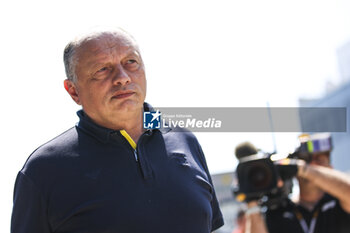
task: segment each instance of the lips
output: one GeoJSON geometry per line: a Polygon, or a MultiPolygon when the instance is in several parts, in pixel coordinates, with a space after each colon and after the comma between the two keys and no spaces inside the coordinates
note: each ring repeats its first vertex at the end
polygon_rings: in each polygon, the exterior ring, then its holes
{"type": "Polygon", "coordinates": [[[115,93],[112,97],[112,98],[119,99],[127,98],[133,95],[134,94],[136,93],[133,91],[119,91],[115,93]]]}

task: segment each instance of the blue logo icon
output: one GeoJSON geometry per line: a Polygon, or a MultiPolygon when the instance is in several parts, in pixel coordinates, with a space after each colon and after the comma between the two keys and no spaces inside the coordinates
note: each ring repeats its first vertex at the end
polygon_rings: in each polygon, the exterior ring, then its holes
{"type": "Polygon", "coordinates": [[[144,112],[143,125],[144,129],[157,129],[161,128],[161,114],[158,109],[155,113],[155,111],[149,112],[144,112]]]}

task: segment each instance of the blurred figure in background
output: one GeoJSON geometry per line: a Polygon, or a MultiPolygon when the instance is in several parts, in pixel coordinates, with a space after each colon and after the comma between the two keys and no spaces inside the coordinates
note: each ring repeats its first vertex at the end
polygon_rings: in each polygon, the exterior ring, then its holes
{"type": "Polygon", "coordinates": [[[245,215],[245,211],[242,207],[238,212],[236,218],[236,225],[237,225],[233,232],[231,233],[244,233],[245,231],[246,220],[245,215]]]}
{"type": "Polygon", "coordinates": [[[238,160],[251,155],[257,154],[259,151],[252,143],[248,142],[243,142],[236,146],[235,151],[235,155],[238,160]]]}
{"type": "Polygon", "coordinates": [[[289,200],[285,205],[281,205],[275,209],[268,209],[265,214],[265,219],[262,214],[259,206],[259,202],[255,200],[248,202],[248,209],[246,213],[246,232],[259,233],[344,233],[350,232],[350,178],[348,175],[333,169],[330,164],[330,154],[332,147],[331,139],[329,135],[321,134],[309,136],[304,134],[301,138],[301,144],[297,151],[299,153],[294,153],[297,159],[297,172],[296,176],[299,182],[299,186],[300,192],[298,200],[294,201],[289,200]]]}

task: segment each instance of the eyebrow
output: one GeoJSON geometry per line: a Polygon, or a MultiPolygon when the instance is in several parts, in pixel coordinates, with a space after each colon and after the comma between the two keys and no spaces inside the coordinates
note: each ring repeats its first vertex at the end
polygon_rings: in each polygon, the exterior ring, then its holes
{"type": "MultiPolygon", "coordinates": [[[[95,69],[99,68],[101,66],[106,65],[110,65],[113,63],[109,58],[108,54],[102,54],[95,56],[95,58],[91,60],[87,61],[86,65],[87,67],[87,69],[86,69],[89,74],[92,74],[93,73],[95,69]],[[98,56],[101,56],[101,58],[94,59],[98,56]]],[[[141,63],[142,61],[142,59],[138,51],[137,50],[133,50],[131,51],[127,51],[124,57],[125,58],[136,58],[140,60],[141,63]]]]}

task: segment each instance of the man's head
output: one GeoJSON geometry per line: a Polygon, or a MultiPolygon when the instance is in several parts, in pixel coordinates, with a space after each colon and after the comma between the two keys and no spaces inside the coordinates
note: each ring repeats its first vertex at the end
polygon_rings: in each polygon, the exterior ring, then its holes
{"type": "Polygon", "coordinates": [[[138,114],[141,112],[146,93],[146,82],[144,66],[137,44],[133,37],[130,34],[120,29],[112,31],[100,31],[87,34],[76,39],[68,44],[64,51],[64,61],[67,77],[64,82],[65,88],[75,102],[83,107],[85,113],[97,123],[106,127],[113,128],[117,119],[123,121],[131,117],[131,114],[138,114]]]}
{"type": "Polygon", "coordinates": [[[328,151],[324,152],[320,152],[312,153],[312,157],[310,163],[311,164],[319,165],[320,166],[331,167],[330,160],[330,152],[328,151]]]}
{"type": "MultiPolygon", "coordinates": [[[[299,136],[300,142],[300,146],[298,149],[300,157],[305,160],[308,164],[322,166],[327,167],[331,167],[330,160],[330,155],[332,148],[332,144],[331,135],[326,133],[309,135],[305,134],[299,136]]],[[[298,178],[300,190],[305,194],[318,192],[320,196],[323,194],[323,191],[311,181],[303,178],[298,178]]],[[[309,198],[304,196],[303,198],[309,198]]]]}
{"type": "Polygon", "coordinates": [[[243,142],[239,144],[238,144],[235,149],[235,154],[237,159],[240,159],[248,156],[253,155],[258,153],[258,150],[252,143],[248,142],[243,142]]]}
{"type": "Polygon", "coordinates": [[[331,135],[327,133],[316,133],[318,134],[313,134],[311,135],[307,134],[303,134],[299,136],[300,144],[299,148],[297,150],[298,154],[296,152],[297,158],[305,160],[308,163],[313,164],[330,167],[330,153],[332,149],[332,142],[331,135]]]}

